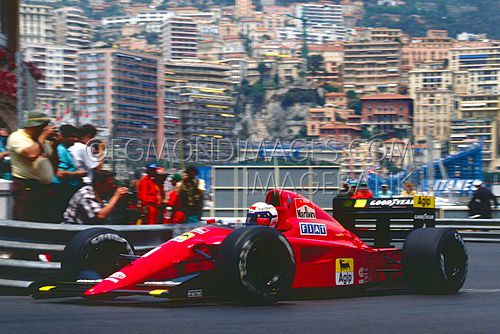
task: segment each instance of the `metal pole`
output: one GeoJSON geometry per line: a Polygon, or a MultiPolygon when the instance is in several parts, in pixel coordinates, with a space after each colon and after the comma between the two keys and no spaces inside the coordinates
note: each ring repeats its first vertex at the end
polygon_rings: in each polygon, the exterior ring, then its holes
{"type": "Polygon", "coordinates": [[[25,80],[24,79],[23,58],[22,51],[15,52],[17,79],[17,86],[16,103],[18,122],[18,128],[24,128],[25,99],[24,84],[25,80]]]}

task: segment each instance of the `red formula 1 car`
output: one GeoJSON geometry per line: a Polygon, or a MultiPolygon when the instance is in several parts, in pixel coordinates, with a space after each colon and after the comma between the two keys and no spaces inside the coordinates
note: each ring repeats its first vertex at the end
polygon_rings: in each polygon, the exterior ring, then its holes
{"type": "Polygon", "coordinates": [[[468,267],[467,252],[461,236],[455,230],[430,228],[413,230],[408,236],[402,249],[392,248],[372,248],[309,200],[291,191],[273,190],[267,194],[265,203],[256,204],[250,208],[246,227],[235,229],[213,225],[196,228],[170,240],[140,257],[133,254],[133,248],[127,240],[111,229],[93,228],[81,232],[73,237],[65,248],[61,262],[62,270],[58,275],[31,284],[30,293],[35,298],[81,296],[91,299],[108,299],[128,295],[147,295],[174,300],[198,299],[209,297],[219,297],[243,303],[270,304],[298,292],[331,291],[347,293],[377,289],[398,288],[420,293],[445,294],[457,292],[465,282],[468,267]]]}

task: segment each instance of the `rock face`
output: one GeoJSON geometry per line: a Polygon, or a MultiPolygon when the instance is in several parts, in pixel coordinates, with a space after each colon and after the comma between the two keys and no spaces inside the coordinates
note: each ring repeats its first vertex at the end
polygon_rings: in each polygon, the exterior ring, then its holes
{"type": "Polygon", "coordinates": [[[244,97],[240,97],[240,121],[236,128],[238,137],[255,141],[280,139],[281,140],[294,140],[304,127],[305,129],[309,106],[318,105],[320,99],[316,89],[297,87],[288,87],[290,88],[270,89],[266,90],[265,98],[261,104],[252,102],[244,97]]]}

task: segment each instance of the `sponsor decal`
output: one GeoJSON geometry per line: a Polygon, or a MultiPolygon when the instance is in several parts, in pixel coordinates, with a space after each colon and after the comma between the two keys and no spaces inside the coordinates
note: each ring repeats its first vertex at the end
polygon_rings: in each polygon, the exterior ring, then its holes
{"type": "Polygon", "coordinates": [[[365,199],[359,199],[355,201],[354,207],[357,208],[364,208],[366,206],[367,200],[365,199]]]}
{"type": "Polygon", "coordinates": [[[195,236],[195,234],[191,232],[187,232],[183,234],[176,237],[170,240],[177,242],[183,242],[195,236]]]}
{"type": "Polygon", "coordinates": [[[336,267],[336,285],[354,285],[354,262],[353,258],[338,258],[335,265],[336,267]]]}
{"type": "Polygon", "coordinates": [[[325,224],[313,223],[299,223],[300,229],[300,234],[303,235],[314,235],[327,236],[327,231],[326,226],[325,224]]]}
{"type": "Polygon", "coordinates": [[[203,290],[201,289],[197,289],[193,290],[187,290],[187,297],[190,298],[198,298],[203,297],[203,290]]]}
{"type": "Polygon", "coordinates": [[[181,282],[169,281],[147,281],[143,283],[144,285],[161,286],[167,286],[171,287],[172,286],[176,286],[182,284],[181,282]]]}
{"type": "Polygon", "coordinates": [[[80,279],[76,280],[77,283],[94,284],[102,282],[102,279],[80,279]]]}
{"type": "Polygon", "coordinates": [[[411,199],[407,198],[403,199],[399,199],[393,198],[395,199],[387,199],[373,200],[368,203],[369,208],[370,207],[383,206],[391,206],[389,207],[396,206],[404,206],[413,205],[414,202],[412,198],[411,199]]]}
{"type": "Polygon", "coordinates": [[[120,279],[121,280],[125,278],[126,278],[126,274],[120,271],[114,273],[113,274],[103,280],[107,280],[110,281],[114,283],[118,283],[120,279]]]}
{"type": "Polygon", "coordinates": [[[209,232],[209,229],[201,227],[199,228],[197,228],[191,231],[197,233],[201,235],[201,234],[205,234],[205,233],[209,232]]]}
{"type": "Polygon", "coordinates": [[[416,208],[435,208],[435,198],[431,196],[414,196],[414,202],[413,206],[416,208]]]}
{"type": "Polygon", "coordinates": [[[414,219],[421,220],[434,220],[434,215],[430,215],[430,214],[425,213],[423,214],[416,214],[414,215],[414,219]]]}
{"type": "Polygon", "coordinates": [[[365,284],[371,281],[370,280],[368,269],[367,267],[360,267],[358,271],[359,279],[359,284],[365,284]]]}
{"type": "Polygon", "coordinates": [[[301,198],[295,198],[296,213],[296,217],[300,219],[316,219],[316,215],[313,203],[309,200],[301,198]]]}

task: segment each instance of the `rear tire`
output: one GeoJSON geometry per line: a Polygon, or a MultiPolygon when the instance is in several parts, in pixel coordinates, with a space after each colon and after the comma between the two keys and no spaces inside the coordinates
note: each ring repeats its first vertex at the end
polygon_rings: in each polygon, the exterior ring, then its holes
{"type": "Polygon", "coordinates": [[[73,236],[67,244],[63,252],[61,262],[61,269],[64,270],[79,266],[81,267],[81,278],[93,279],[106,277],[120,269],[122,265],[119,260],[119,254],[134,254],[134,249],[131,243],[118,232],[111,229],[103,228],[92,228],[82,231],[73,236]]]}
{"type": "Polygon", "coordinates": [[[404,275],[410,289],[415,293],[438,294],[453,294],[459,291],[463,285],[467,276],[468,266],[468,254],[463,239],[457,231],[452,229],[428,228],[420,228],[412,231],[408,236],[404,244],[402,254],[402,265],[404,275]]]}
{"type": "Polygon", "coordinates": [[[278,230],[265,226],[251,226],[238,229],[231,233],[223,242],[218,251],[216,259],[216,272],[221,294],[227,298],[243,304],[264,305],[274,304],[291,288],[295,275],[295,260],[293,251],[287,240],[278,230]]]}

